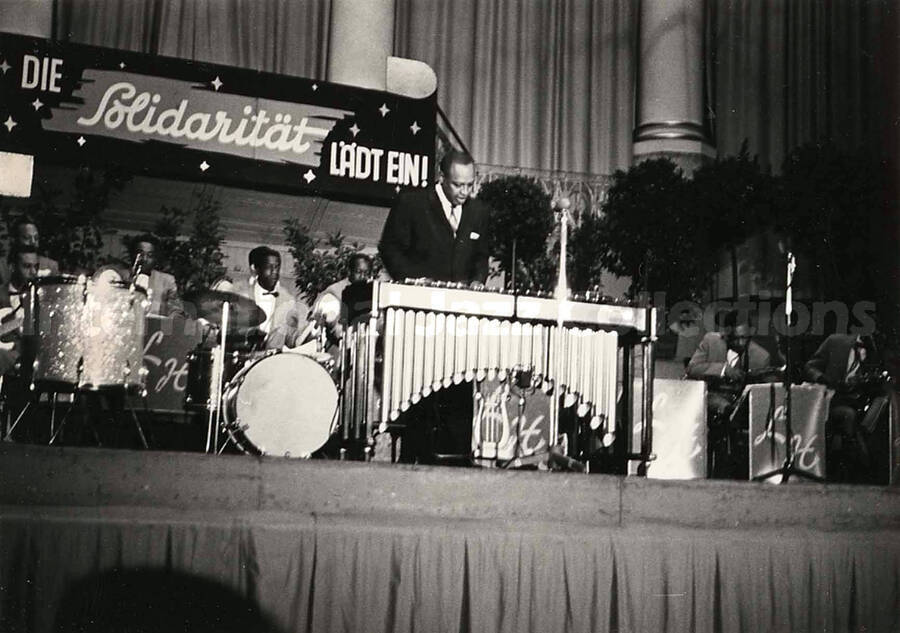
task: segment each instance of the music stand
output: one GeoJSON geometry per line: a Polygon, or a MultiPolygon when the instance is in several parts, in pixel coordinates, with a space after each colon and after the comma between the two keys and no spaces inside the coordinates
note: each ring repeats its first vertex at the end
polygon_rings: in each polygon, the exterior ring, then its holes
{"type": "MultiPolygon", "coordinates": [[[[786,367],[784,374],[783,385],[785,389],[785,460],[781,467],[754,477],[752,481],[764,481],[774,476],[781,475],[780,485],[786,483],[794,476],[811,481],[824,482],[823,478],[799,468],[795,464],[793,446],[791,387],[791,342],[792,288],[794,274],[796,267],[796,260],[792,251],[788,250],[787,254],[786,269],[785,318],[786,328],[785,337],[787,341],[785,356],[786,367]]],[[[775,431],[773,422],[773,436],[775,431]]]]}

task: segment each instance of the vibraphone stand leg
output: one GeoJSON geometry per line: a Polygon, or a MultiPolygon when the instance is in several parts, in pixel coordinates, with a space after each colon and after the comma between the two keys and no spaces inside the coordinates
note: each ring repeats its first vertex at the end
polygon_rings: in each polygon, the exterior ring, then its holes
{"type": "MultiPolygon", "coordinates": [[[[125,406],[131,418],[136,430],[143,449],[149,449],[149,445],[136,410],[130,397],[127,392],[124,394],[125,398],[125,406]]],[[[144,406],[144,410],[147,411],[148,409],[146,393],[142,393],[141,397],[144,406]]]]}
{"type": "Polygon", "coordinates": [[[13,413],[8,408],[8,403],[5,393],[2,397],[2,404],[0,404],[3,409],[2,415],[6,428],[3,435],[2,440],[8,442],[14,441],[12,438],[12,434],[18,425],[25,417],[31,408],[32,402],[31,400],[27,401],[25,405],[10,425],[9,421],[13,413]]]}
{"type": "MultiPolygon", "coordinates": [[[[83,410],[83,419],[85,424],[89,425],[97,446],[102,446],[102,444],[93,423],[89,421],[89,412],[84,398],[78,398],[82,393],[77,390],[73,392],[72,400],[65,413],[59,423],[56,427],[56,410],[58,402],[58,392],[47,392],[48,394],[53,393],[50,399],[51,407],[51,413],[50,428],[51,436],[47,445],[53,445],[61,436],[67,424],[69,417],[76,405],[80,405],[83,410]]],[[[40,397],[37,391],[36,399],[40,397]]]]}

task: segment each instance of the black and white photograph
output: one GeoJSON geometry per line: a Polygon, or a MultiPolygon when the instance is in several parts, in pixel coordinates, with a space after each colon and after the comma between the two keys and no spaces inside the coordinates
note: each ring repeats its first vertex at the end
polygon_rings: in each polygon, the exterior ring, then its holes
{"type": "Polygon", "coordinates": [[[900,633],[900,0],[0,0],[0,633],[900,633]]]}

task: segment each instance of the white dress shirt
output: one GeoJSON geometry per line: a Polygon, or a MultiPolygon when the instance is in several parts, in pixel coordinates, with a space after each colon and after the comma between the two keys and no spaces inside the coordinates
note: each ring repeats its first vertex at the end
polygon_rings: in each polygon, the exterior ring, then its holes
{"type": "Polygon", "coordinates": [[[10,307],[13,311],[18,310],[21,305],[21,294],[19,290],[10,282],[8,285],[8,291],[10,303],[10,307]]]}
{"type": "Polygon", "coordinates": [[[728,348],[726,352],[726,360],[724,364],[722,369],[721,376],[725,376],[727,368],[732,367],[736,367],[740,358],[740,354],[729,348],[728,348]]]}
{"type": "Polygon", "coordinates": [[[861,365],[866,359],[866,349],[863,347],[857,348],[856,345],[862,341],[858,338],[851,347],[848,356],[846,368],[846,379],[849,379],[858,373],[861,365]],[[857,351],[859,355],[857,358],[857,351]]]}
{"type": "Polygon", "coordinates": [[[252,277],[250,283],[254,290],[254,302],[262,309],[266,316],[266,320],[259,326],[261,331],[268,333],[270,329],[273,315],[275,311],[278,293],[281,291],[280,284],[277,284],[272,291],[265,290],[258,282],[257,277],[252,277]]]}
{"type": "Polygon", "coordinates": [[[462,209],[460,205],[453,206],[446,196],[440,183],[435,186],[436,188],[437,194],[446,218],[453,230],[454,236],[456,236],[456,234],[461,216],[462,209]]]}

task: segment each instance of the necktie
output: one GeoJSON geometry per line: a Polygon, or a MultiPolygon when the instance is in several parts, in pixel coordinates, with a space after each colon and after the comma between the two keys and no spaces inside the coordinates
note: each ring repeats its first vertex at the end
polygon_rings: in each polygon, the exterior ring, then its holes
{"type": "Polygon", "coordinates": [[[450,219],[450,223],[453,230],[455,234],[458,229],[461,212],[461,206],[455,206],[451,208],[450,219]]]}
{"type": "Polygon", "coordinates": [[[852,361],[851,365],[847,373],[847,377],[848,379],[854,376],[859,368],[861,363],[861,359],[860,352],[859,348],[855,347],[854,346],[853,351],[854,357],[852,361]]]}
{"type": "Polygon", "coordinates": [[[265,291],[264,293],[263,291],[263,296],[270,295],[277,298],[279,295],[278,291],[265,291]]]}

